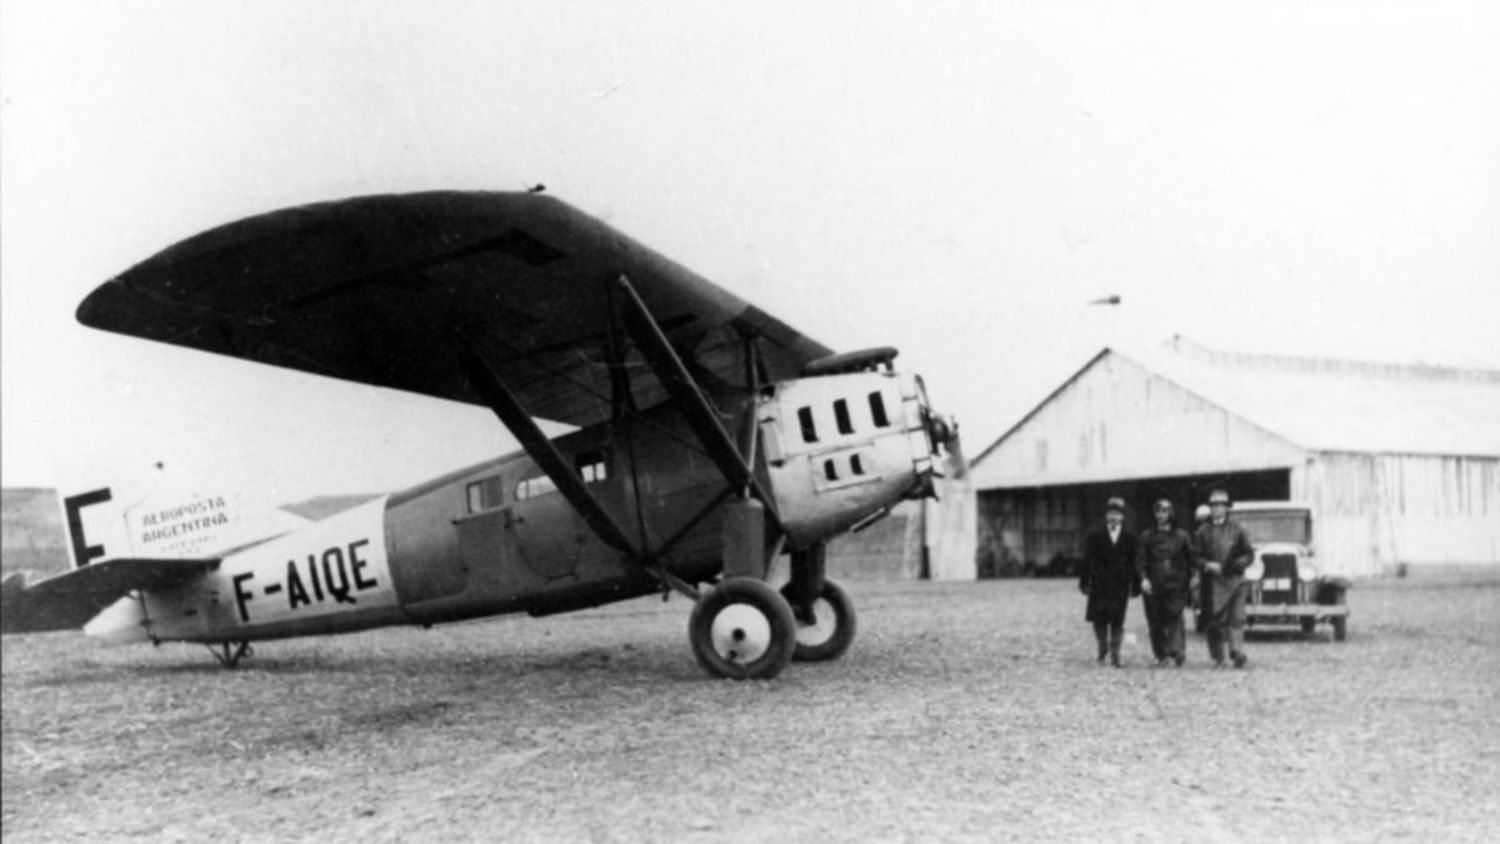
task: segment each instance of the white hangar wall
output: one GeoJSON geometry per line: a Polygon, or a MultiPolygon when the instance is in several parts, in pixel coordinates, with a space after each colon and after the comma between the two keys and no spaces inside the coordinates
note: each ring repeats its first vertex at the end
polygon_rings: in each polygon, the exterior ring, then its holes
{"type": "Polygon", "coordinates": [[[981,574],[1007,573],[1077,557],[1082,533],[1102,521],[1104,500],[1115,494],[1125,498],[1133,516],[1148,514],[1151,500],[1161,495],[1172,499],[1186,519],[1212,485],[1225,483],[1240,497],[1286,497],[1291,473],[1306,464],[1307,452],[1125,357],[1104,352],[1055,392],[977,460],[973,475],[979,490],[979,550],[981,574]]]}
{"type": "Polygon", "coordinates": [[[1213,353],[1196,347],[1188,354],[1127,356],[1105,349],[981,455],[973,471],[980,494],[979,554],[981,574],[1076,553],[1079,534],[1102,519],[1103,497],[1119,494],[1143,519],[1154,496],[1169,496],[1183,514],[1202,501],[1209,485],[1227,485],[1236,498],[1289,498],[1310,503],[1316,516],[1315,541],[1324,571],[1358,577],[1393,575],[1400,566],[1475,565],[1500,567],[1500,461],[1487,420],[1500,430],[1500,374],[1213,353]],[[1442,454],[1444,448],[1477,450],[1478,454],[1442,454]]]}
{"type": "Polygon", "coordinates": [[[1207,465],[1221,472],[1292,467],[1304,462],[1305,452],[1283,439],[1253,425],[1126,358],[1106,353],[1058,390],[981,458],[982,467],[975,472],[981,489],[1029,481],[1034,485],[1117,480],[1202,473],[1207,465]]]}
{"type": "Polygon", "coordinates": [[[1500,567],[1500,458],[1324,452],[1316,454],[1291,474],[1292,497],[1312,504],[1316,519],[1315,544],[1324,569],[1357,577],[1393,575],[1402,564],[1412,567],[1444,565],[1500,567]]]}

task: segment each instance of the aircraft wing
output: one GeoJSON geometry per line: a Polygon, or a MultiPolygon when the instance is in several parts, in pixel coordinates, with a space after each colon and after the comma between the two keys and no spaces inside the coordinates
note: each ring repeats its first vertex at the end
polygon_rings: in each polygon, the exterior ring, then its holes
{"type": "Polygon", "coordinates": [[[219,565],[218,559],[160,559],[116,558],[72,570],[28,585],[23,574],[11,574],[0,586],[0,633],[25,633],[77,629],[115,601],[134,590],[173,589],[219,565]]]}
{"type": "Polygon", "coordinates": [[[804,364],[831,351],[698,275],[561,201],[534,193],[432,192],[355,198],[271,212],[215,228],[173,246],[98,287],[79,307],[78,319],[88,326],[292,369],[485,406],[464,375],[458,356],[464,341],[474,345],[534,416],[583,426],[610,417],[611,361],[628,368],[637,407],[655,405],[667,395],[637,354],[612,357],[611,314],[619,293],[610,285],[626,275],[701,383],[745,382],[742,333],[761,337],[760,357],[771,380],[796,376],[804,364]]]}

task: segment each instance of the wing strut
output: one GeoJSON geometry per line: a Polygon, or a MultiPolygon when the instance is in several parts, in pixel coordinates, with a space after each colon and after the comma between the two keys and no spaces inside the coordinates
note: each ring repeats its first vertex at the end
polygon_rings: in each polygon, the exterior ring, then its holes
{"type": "Polygon", "coordinates": [[[733,490],[742,490],[759,500],[776,524],[780,522],[772,497],[765,492],[733,439],[725,429],[712,405],[704,395],[648,309],[626,277],[621,275],[617,282],[626,294],[626,329],[659,380],[675,401],[700,442],[733,490]]]}
{"type": "Polygon", "coordinates": [[[466,376],[500,419],[583,518],[593,531],[608,545],[639,560],[644,559],[642,551],[614,517],[592,493],[566,459],[539,428],[516,397],[467,340],[460,334],[463,351],[460,358],[466,376]]]}
{"type": "MultiPolygon", "coordinates": [[[[699,598],[698,590],[657,563],[661,551],[650,553],[633,541],[624,528],[593,494],[567,460],[539,428],[521,403],[468,340],[460,333],[460,360],[467,378],[513,435],[600,539],[615,549],[624,553],[668,590],[676,591],[695,601],[699,598]]],[[[680,537],[673,537],[668,547],[680,537]]]]}

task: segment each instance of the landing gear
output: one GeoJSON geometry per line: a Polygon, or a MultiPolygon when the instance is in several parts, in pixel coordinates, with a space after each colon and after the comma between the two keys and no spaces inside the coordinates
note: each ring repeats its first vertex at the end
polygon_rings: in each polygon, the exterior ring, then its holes
{"type": "Polygon", "coordinates": [[[842,656],[852,643],[856,632],[856,615],[852,601],[845,590],[834,581],[824,580],[821,594],[813,601],[810,610],[811,621],[799,615],[797,621],[796,643],[793,660],[812,662],[833,660],[842,656]]]}
{"type": "Polygon", "coordinates": [[[776,676],[790,663],[797,645],[797,625],[790,606],[780,594],[760,580],[737,577],[725,580],[704,594],[694,607],[689,620],[689,638],[695,656],[700,665],[711,674],[734,679],[769,679],[776,676]]]}
{"type": "Polygon", "coordinates": [[[207,645],[210,651],[224,668],[234,669],[242,658],[253,655],[253,649],[248,641],[226,642],[221,643],[217,651],[213,645],[207,645]]]}

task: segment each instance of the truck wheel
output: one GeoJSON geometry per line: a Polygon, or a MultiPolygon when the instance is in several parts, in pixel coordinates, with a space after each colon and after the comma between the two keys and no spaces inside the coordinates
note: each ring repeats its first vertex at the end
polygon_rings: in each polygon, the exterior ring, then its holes
{"type": "Polygon", "coordinates": [[[1343,642],[1346,638],[1346,627],[1347,617],[1340,616],[1332,619],[1334,635],[1334,640],[1338,642],[1343,642]]]}
{"type": "Polygon", "coordinates": [[[1313,618],[1303,618],[1301,621],[1301,627],[1302,631],[1305,636],[1310,636],[1315,632],[1317,620],[1313,618]]]}

